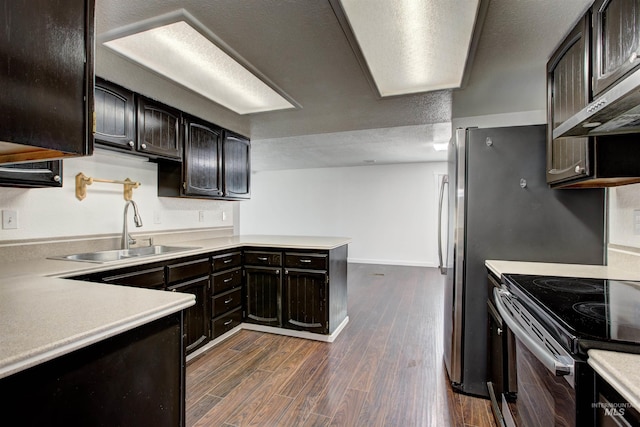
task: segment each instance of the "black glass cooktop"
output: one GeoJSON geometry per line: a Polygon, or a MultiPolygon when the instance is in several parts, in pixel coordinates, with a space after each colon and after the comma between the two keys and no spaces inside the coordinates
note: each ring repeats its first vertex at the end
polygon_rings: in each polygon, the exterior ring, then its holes
{"type": "Polygon", "coordinates": [[[580,345],[583,351],[589,348],[622,349],[627,351],[640,352],[640,282],[526,275],[506,275],[507,285],[512,293],[516,295],[538,320],[549,327],[551,333],[556,336],[563,345],[568,344],[576,348],[568,350],[575,351],[580,345]]]}

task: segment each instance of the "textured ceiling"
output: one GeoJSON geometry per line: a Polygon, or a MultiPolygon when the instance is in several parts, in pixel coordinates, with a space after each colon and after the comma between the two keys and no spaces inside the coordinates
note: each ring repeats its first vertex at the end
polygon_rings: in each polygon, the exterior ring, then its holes
{"type": "MultiPolygon", "coordinates": [[[[96,74],[251,137],[253,145],[253,164],[257,170],[353,165],[368,160],[384,163],[443,160],[443,155],[432,150],[430,145],[440,133],[435,131],[452,120],[452,92],[442,91],[380,99],[372,90],[341,28],[328,0],[96,0],[96,27],[98,35],[144,20],[184,8],[236,52],[303,107],[299,109],[240,116],[228,110],[130,63],[97,44],[96,74]]],[[[471,90],[473,85],[481,85],[487,74],[502,69],[517,69],[518,65],[544,64],[553,48],[584,9],[587,2],[583,0],[491,0],[467,90],[471,90]]]]}

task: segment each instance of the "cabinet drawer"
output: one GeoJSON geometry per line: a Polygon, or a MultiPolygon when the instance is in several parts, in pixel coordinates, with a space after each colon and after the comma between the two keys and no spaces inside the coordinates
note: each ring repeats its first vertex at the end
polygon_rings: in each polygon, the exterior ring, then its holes
{"type": "Polygon", "coordinates": [[[238,267],[232,270],[212,275],[213,294],[217,294],[224,291],[237,287],[241,286],[242,282],[242,271],[240,267],[238,267]]]}
{"type": "Polygon", "coordinates": [[[212,307],[212,317],[216,317],[222,315],[230,310],[240,306],[242,301],[242,288],[237,288],[214,297],[212,307]]]}
{"type": "Polygon", "coordinates": [[[318,270],[327,270],[327,254],[313,253],[285,253],[285,266],[292,268],[302,268],[318,270]]]}
{"type": "Polygon", "coordinates": [[[235,252],[214,256],[212,259],[212,264],[214,272],[235,267],[240,266],[242,261],[241,252],[235,252]]]}
{"type": "Polygon", "coordinates": [[[116,273],[112,275],[102,277],[100,281],[108,284],[121,285],[154,289],[163,289],[165,277],[164,272],[164,267],[158,267],[156,268],[142,270],[116,273]]]}
{"type": "Polygon", "coordinates": [[[171,284],[180,281],[195,277],[201,276],[209,274],[209,258],[204,258],[171,265],[167,266],[167,282],[171,284]]]}
{"type": "Polygon", "coordinates": [[[277,252],[257,251],[244,251],[245,265],[259,265],[280,266],[282,262],[282,258],[281,253],[277,252]]]}
{"type": "Polygon", "coordinates": [[[242,321],[242,309],[243,308],[239,307],[234,310],[216,318],[212,320],[212,338],[216,338],[221,335],[239,325],[242,321]]]}

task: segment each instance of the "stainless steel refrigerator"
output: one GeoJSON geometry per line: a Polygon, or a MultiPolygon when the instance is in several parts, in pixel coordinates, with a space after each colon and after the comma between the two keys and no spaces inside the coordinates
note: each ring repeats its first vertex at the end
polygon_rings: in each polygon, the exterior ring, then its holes
{"type": "Polygon", "coordinates": [[[441,273],[446,274],[445,287],[444,352],[445,365],[454,389],[469,394],[487,396],[487,301],[488,295],[487,272],[483,262],[487,259],[592,264],[603,264],[605,260],[605,191],[601,189],[553,190],[547,186],[545,175],[546,125],[483,129],[479,128],[457,129],[449,146],[448,176],[442,183],[440,212],[448,221],[446,237],[441,239],[441,273]]]}

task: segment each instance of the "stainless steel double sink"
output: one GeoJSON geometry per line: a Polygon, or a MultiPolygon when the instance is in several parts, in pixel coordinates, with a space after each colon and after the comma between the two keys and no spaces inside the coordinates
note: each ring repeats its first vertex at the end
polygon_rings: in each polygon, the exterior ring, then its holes
{"type": "Polygon", "coordinates": [[[166,246],[162,245],[153,245],[151,246],[141,247],[126,249],[109,250],[83,253],[52,257],[49,259],[54,259],[98,263],[105,263],[134,258],[146,257],[190,250],[199,249],[199,247],[166,246]]]}

